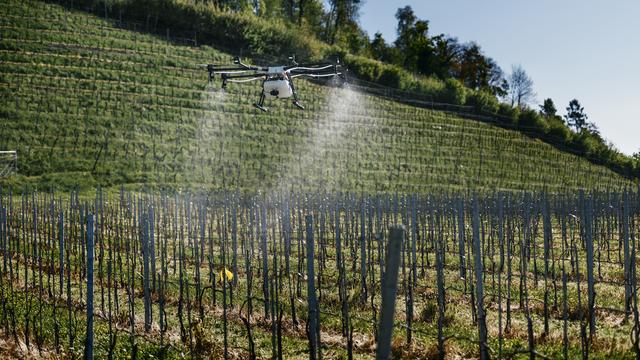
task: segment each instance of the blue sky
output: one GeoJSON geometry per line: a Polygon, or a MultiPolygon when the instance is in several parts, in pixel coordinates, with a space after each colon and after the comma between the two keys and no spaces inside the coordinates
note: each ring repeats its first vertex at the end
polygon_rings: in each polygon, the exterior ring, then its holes
{"type": "Polygon", "coordinates": [[[560,113],[564,114],[570,100],[576,98],[582,103],[590,120],[599,127],[603,136],[627,155],[640,151],[640,68],[640,6],[640,1],[627,0],[619,1],[538,0],[534,1],[510,0],[402,0],[366,0],[360,12],[360,23],[371,37],[379,30],[389,43],[396,38],[396,25],[395,12],[400,7],[410,4],[418,18],[429,20],[431,35],[443,33],[457,37],[461,42],[474,41],[480,44],[487,55],[495,59],[505,72],[510,72],[512,64],[521,64],[533,80],[538,104],[548,97],[553,99],[560,113]]]}

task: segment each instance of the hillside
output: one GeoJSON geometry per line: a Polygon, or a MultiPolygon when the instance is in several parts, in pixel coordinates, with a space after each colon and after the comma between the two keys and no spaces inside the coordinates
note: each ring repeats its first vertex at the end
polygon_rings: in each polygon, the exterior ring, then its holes
{"type": "Polygon", "coordinates": [[[235,188],[266,191],[283,188],[296,188],[376,192],[418,192],[474,188],[487,190],[617,188],[631,183],[610,170],[513,131],[435,111],[414,107],[344,89],[335,89],[308,82],[297,83],[306,112],[297,110],[288,102],[268,103],[269,113],[263,113],[251,107],[259,92],[257,84],[231,84],[225,94],[207,84],[207,73],[196,64],[230,61],[231,56],[208,47],[188,47],[160,37],[124,29],[117,23],[55,5],[32,1],[9,0],[0,4],[1,23],[0,58],[0,150],[17,149],[19,154],[19,174],[0,184],[51,186],[62,188],[125,185],[132,188],[143,186],[178,188],[235,188]]]}

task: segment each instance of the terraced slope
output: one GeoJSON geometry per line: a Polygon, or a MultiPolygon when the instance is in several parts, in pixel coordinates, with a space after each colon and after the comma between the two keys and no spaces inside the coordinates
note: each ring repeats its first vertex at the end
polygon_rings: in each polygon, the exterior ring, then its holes
{"type": "Polygon", "coordinates": [[[379,191],[419,192],[473,187],[480,189],[546,189],[607,188],[625,186],[629,182],[613,172],[518,133],[437,111],[417,108],[343,89],[335,89],[306,82],[297,83],[306,111],[298,111],[288,102],[269,103],[270,112],[262,113],[250,106],[258,97],[258,84],[232,84],[226,93],[208,87],[206,72],[196,64],[229,61],[231,56],[207,47],[187,47],[153,35],[123,29],[118,23],[43,2],[10,0],[0,3],[0,149],[18,149],[20,174],[2,182],[16,185],[33,184],[41,187],[56,186],[60,188],[125,185],[130,187],[147,186],[182,188],[235,188],[266,191],[284,188],[298,188],[372,192],[379,191]]]}

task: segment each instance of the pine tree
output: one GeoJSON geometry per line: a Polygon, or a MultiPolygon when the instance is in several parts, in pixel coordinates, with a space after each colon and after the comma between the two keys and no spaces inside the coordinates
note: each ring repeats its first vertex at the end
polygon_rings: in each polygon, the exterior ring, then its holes
{"type": "Polygon", "coordinates": [[[569,105],[566,109],[567,113],[564,117],[566,121],[568,126],[574,127],[576,132],[580,132],[587,124],[588,116],[584,113],[584,109],[576,98],[570,101],[569,105]]]}
{"type": "Polygon", "coordinates": [[[547,118],[552,118],[556,116],[557,114],[557,110],[553,101],[551,98],[548,98],[544,100],[543,105],[540,105],[540,114],[547,118]]]}

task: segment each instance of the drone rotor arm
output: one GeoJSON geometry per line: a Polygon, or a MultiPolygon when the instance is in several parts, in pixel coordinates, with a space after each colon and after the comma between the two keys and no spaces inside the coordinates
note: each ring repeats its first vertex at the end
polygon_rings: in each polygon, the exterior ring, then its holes
{"type": "Polygon", "coordinates": [[[238,58],[236,58],[235,60],[234,58],[234,63],[244,69],[249,70],[260,72],[267,72],[268,70],[268,68],[264,67],[254,66],[248,65],[244,63],[238,58]]]}
{"type": "Polygon", "coordinates": [[[331,64],[310,64],[308,65],[301,65],[288,68],[285,68],[285,71],[294,72],[312,72],[323,71],[335,67],[335,65],[331,64]]]}
{"type": "Polygon", "coordinates": [[[315,77],[333,76],[342,74],[342,66],[338,65],[331,64],[316,68],[312,67],[299,67],[290,71],[291,75],[295,77],[302,76],[317,76],[315,77]]]}
{"type": "Polygon", "coordinates": [[[291,75],[292,78],[305,77],[315,78],[330,77],[341,75],[343,74],[340,72],[335,73],[331,72],[333,73],[321,74],[303,73],[299,74],[291,75]]]}
{"type": "Polygon", "coordinates": [[[227,78],[227,80],[228,82],[237,83],[252,82],[250,81],[263,80],[264,78],[264,76],[258,76],[256,77],[249,78],[243,79],[242,80],[235,78],[237,79],[230,78],[232,79],[227,78]]]}
{"type": "Polygon", "coordinates": [[[213,71],[214,74],[227,74],[231,75],[236,74],[244,74],[252,71],[254,70],[241,70],[229,69],[225,69],[223,70],[213,71]]]}
{"type": "Polygon", "coordinates": [[[210,63],[207,67],[207,68],[209,72],[218,73],[238,73],[252,71],[258,70],[257,69],[241,67],[239,66],[231,66],[223,67],[211,64],[210,63]]]}

